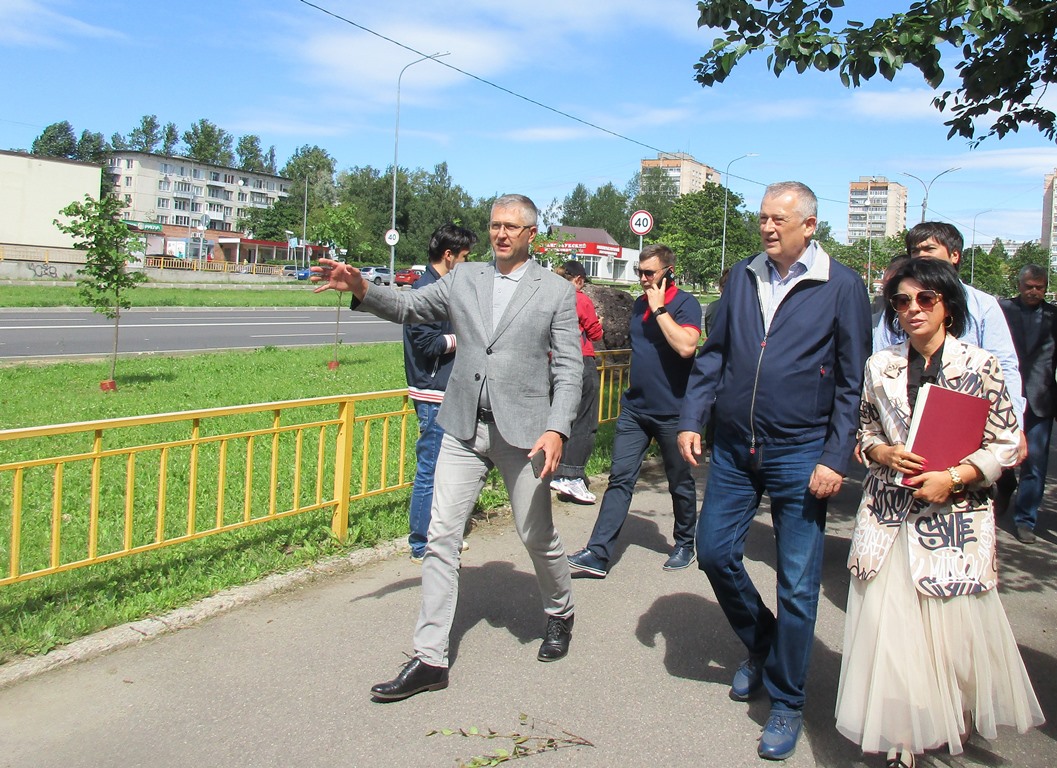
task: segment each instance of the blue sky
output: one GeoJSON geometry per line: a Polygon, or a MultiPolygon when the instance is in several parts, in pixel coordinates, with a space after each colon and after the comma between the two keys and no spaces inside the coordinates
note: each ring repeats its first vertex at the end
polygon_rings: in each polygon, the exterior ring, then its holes
{"type": "MultiPolygon", "coordinates": [[[[1039,239],[1044,175],[1057,169],[1057,146],[1031,131],[973,149],[962,139],[947,140],[942,116],[929,105],[932,95],[915,69],[888,83],[879,79],[856,91],[844,90],[833,74],[769,75],[762,54],[743,63],[724,84],[705,90],[693,80],[693,65],[717,35],[697,28],[696,3],[691,0],[539,0],[529,3],[459,0],[314,1],[318,5],[392,40],[387,41],[297,0],[147,0],[0,0],[0,149],[25,149],[47,124],[68,119],[76,130],[128,133],[146,113],[184,129],[203,116],[236,135],[258,134],[264,146],[275,145],[280,166],[299,145],[318,144],[334,155],[339,169],[367,165],[383,169],[393,162],[397,77],[421,53],[448,52],[444,63],[627,138],[618,138],[501,91],[437,62],[424,61],[406,70],[401,84],[399,165],[414,168],[447,162],[453,179],[475,196],[520,191],[544,207],[582,181],[591,189],[611,181],[621,188],[656,150],[688,152],[721,171],[741,154],[759,153],[732,164],[730,184],[755,211],[765,183],[792,178],[809,184],[821,198],[820,215],[841,239],[846,231],[848,183],[864,175],[886,176],[909,187],[909,222],[919,221],[924,187],[902,171],[929,180],[949,167],[961,168],[935,181],[929,194],[929,217],[953,221],[970,241],[975,218],[977,241],[1039,239]]],[[[856,12],[891,7],[892,3],[858,2],[856,12]]]]}

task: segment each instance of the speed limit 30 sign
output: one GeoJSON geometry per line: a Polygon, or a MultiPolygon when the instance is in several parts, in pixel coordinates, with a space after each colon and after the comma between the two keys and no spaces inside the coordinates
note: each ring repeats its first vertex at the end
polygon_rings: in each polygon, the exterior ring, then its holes
{"type": "Polygon", "coordinates": [[[629,221],[630,228],[633,233],[640,236],[647,234],[652,230],[654,222],[652,214],[645,210],[637,210],[631,217],[629,221]]]}

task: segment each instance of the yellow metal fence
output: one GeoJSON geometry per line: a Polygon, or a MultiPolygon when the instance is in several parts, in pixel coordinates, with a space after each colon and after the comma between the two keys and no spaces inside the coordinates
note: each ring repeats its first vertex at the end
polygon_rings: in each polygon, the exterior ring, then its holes
{"type": "MultiPolygon", "coordinates": [[[[364,394],[334,396],[0,431],[0,586],[110,560],[316,510],[329,510],[333,534],[343,542],[348,532],[350,503],[411,485],[417,422],[406,389],[364,394]]],[[[599,353],[600,422],[616,420],[627,376],[627,351],[599,353]]]]}

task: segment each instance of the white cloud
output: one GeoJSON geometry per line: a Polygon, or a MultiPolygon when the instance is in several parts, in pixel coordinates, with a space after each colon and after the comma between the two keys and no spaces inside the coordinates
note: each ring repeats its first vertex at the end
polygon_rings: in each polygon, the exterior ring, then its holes
{"type": "Polygon", "coordinates": [[[861,88],[850,91],[850,107],[856,116],[900,122],[927,119],[940,123],[944,118],[930,103],[937,93],[933,90],[925,88],[910,89],[902,88],[891,90],[865,90],[861,88]]]}
{"type": "Polygon", "coordinates": [[[124,35],[120,31],[93,25],[51,9],[43,2],[36,0],[0,0],[0,47],[40,47],[57,48],[65,46],[67,38],[72,37],[95,39],[123,39],[124,35]]]}

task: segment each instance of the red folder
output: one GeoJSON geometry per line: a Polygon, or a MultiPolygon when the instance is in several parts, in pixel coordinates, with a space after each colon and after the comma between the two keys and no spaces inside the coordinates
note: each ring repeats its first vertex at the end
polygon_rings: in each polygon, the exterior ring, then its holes
{"type": "MultiPolygon", "coordinates": [[[[968,456],[980,448],[991,405],[987,398],[970,395],[930,384],[924,384],[919,391],[908,435],[907,450],[927,459],[926,471],[941,471],[959,464],[968,456]]],[[[905,475],[903,479],[903,485],[913,475],[905,475]]]]}

